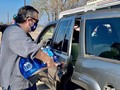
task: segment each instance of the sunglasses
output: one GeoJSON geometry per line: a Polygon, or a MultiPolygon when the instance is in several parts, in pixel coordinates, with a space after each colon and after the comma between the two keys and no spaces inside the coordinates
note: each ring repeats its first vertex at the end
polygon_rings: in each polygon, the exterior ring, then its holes
{"type": "Polygon", "coordinates": [[[32,19],[35,20],[36,23],[40,22],[38,21],[40,20],[33,18],[35,17],[27,17],[32,19]]]}

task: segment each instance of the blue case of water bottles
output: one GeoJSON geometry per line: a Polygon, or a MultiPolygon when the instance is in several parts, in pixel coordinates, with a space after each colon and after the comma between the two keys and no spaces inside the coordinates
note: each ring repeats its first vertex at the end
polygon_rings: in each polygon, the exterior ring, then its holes
{"type": "MultiPolygon", "coordinates": [[[[26,79],[34,75],[39,73],[42,69],[43,71],[43,68],[47,67],[47,64],[37,59],[36,58],[32,60],[29,56],[29,58],[25,58],[21,57],[20,59],[19,66],[21,74],[25,77],[23,78],[27,78],[26,79]]],[[[47,47],[43,47],[40,49],[44,51],[42,52],[44,52],[49,56],[52,58],[53,58],[54,62],[58,63],[59,61],[58,62],[58,57],[48,45],[47,47]]]]}

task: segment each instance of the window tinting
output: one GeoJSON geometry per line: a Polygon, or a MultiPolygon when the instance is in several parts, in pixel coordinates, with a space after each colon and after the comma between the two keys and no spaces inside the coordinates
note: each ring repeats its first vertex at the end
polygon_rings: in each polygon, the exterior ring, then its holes
{"type": "Polygon", "coordinates": [[[86,54],[94,55],[96,56],[115,59],[120,59],[120,29],[119,31],[120,25],[120,18],[107,18],[105,19],[101,19],[87,20],[86,23],[86,54]]]}
{"type": "Polygon", "coordinates": [[[58,31],[55,36],[56,36],[54,41],[53,42],[53,48],[64,52],[67,52],[68,42],[70,36],[69,33],[70,28],[71,24],[70,26],[71,23],[70,20],[65,20],[67,21],[61,21],[60,23],[57,31],[58,31]]]}

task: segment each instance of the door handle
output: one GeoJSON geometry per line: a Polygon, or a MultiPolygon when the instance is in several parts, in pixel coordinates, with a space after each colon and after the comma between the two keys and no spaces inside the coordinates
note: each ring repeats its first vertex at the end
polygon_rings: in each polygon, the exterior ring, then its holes
{"type": "Polygon", "coordinates": [[[111,85],[106,85],[105,87],[104,85],[104,90],[115,90],[115,88],[111,85]]]}

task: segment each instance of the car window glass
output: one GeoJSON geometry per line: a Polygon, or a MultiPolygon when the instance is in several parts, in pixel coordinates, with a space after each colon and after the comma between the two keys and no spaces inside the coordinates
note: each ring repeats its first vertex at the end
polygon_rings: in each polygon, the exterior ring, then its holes
{"type": "Polygon", "coordinates": [[[65,35],[65,33],[67,29],[68,21],[64,21],[60,22],[60,23],[56,37],[55,41],[56,43],[60,43],[63,39],[65,35]]]}
{"type": "Polygon", "coordinates": [[[87,20],[86,23],[86,53],[88,54],[97,56],[102,57],[116,59],[120,59],[120,34],[119,36],[120,32],[119,30],[120,26],[119,24],[120,22],[120,18],[107,18],[109,19],[105,18],[107,19],[103,19],[87,20]],[[114,23],[115,22],[117,23],[114,23]]]}
{"type": "Polygon", "coordinates": [[[43,33],[45,34],[41,37],[39,37],[43,39],[38,43],[40,46],[45,46],[49,44],[50,44],[50,39],[51,41],[55,28],[55,26],[50,26],[52,27],[47,28],[46,32],[43,33]]]}
{"type": "Polygon", "coordinates": [[[71,33],[70,35],[71,32],[70,31],[71,23],[72,25],[71,20],[68,25],[67,29],[65,33],[63,45],[62,50],[63,52],[67,52],[68,48],[68,42],[70,38],[71,33]]]}
{"type": "Polygon", "coordinates": [[[60,51],[67,52],[68,40],[70,36],[69,34],[71,33],[68,32],[70,29],[71,24],[70,26],[71,22],[70,20],[64,20],[66,21],[61,21],[59,24],[58,29],[58,33],[57,31],[55,39],[53,43],[53,48],[60,51]]]}

